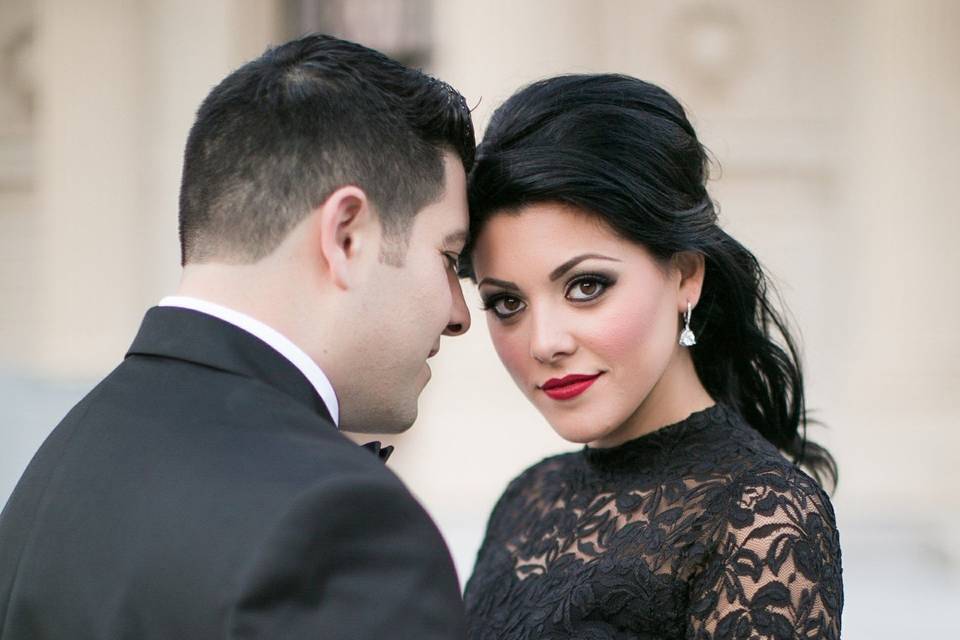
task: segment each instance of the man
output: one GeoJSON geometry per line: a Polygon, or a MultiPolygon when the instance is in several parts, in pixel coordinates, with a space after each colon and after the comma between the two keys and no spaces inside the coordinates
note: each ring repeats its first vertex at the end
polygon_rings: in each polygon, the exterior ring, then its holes
{"type": "Polygon", "coordinates": [[[425,512],[377,456],[354,444],[337,431],[401,432],[417,415],[417,397],[431,376],[426,360],[438,351],[441,334],[455,337],[470,327],[455,268],[467,228],[465,173],[472,161],[475,141],[465,100],[450,87],[358,45],[323,36],[309,36],[269,51],[227,77],[203,102],[187,142],[179,208],[184,273],[178,293],[149,311],[125,360],[64,418],[37,453],[0,517],[0,639],[55,638],[278,638],[423,639],[464,637],[459,586],[447,548],[425,512]]]}

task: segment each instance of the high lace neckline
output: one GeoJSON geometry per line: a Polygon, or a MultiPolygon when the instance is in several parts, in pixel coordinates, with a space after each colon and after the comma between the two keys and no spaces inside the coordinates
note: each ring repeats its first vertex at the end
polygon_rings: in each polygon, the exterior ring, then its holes
{"type": "Polygon", "coordinates": [[[691,414],[683,420],[664,426],[615,446],[601,448],[585,445],[582,450],[582,455],[591,466],[602,467],[618,466],[623,463],[635,464],[638,460],[656,456],[665,449],[671,448],[711,424],[721,422],[727,417],[726,409],[722,403],[718,402],[711,406],[691,414]]]}
{"type": "Polygon", "coordinates": [[[826,494],[745,421],[732,404],[720,404],[692,414],[685,419],[611,448],[579,450],[545,458],[513,480],[494,510],[464,596],[470,640],[530,640],[576,638],[585,640],[698,639],[729,637],[839,639],[843,599],[840,549],[834,514],[826,494]]]}

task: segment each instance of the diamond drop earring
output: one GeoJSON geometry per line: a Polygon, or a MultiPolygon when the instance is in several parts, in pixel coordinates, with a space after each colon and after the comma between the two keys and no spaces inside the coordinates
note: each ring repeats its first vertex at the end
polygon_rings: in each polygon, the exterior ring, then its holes
{"type": "Polygon", "coordinates": [[[690,347],[696,345],[696,338],[690,327],[690,320],[692,312],[692,307],[690,302],[688,301],[687,306],[687,310],[684,316],[685,326],[680,335],[679,340],[679,344],[686,347],[690,347]]]}

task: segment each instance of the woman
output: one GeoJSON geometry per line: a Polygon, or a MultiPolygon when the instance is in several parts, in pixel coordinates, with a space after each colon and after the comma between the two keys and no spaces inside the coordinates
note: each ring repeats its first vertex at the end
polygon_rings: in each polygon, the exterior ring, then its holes
{"type": "Polygon", "coordinates": [[[818,481],[836,482],[836,467],[828,451],[807,440],[803,382],[795,344],[767,295],[767,281],[754,255],[718,227],[715,208],[706,191],[707,157],[679,103],[661,88],[623,75],[563,76],[535,83],[514,95],[493,115],[470,178],[471,238],[464,271],[478,283],[495,349],[516,383],[561,436],[584,449],[541,461],[513,480],[494,509],[465,597],[472,639],[581,638],[838,638],[843,597],[839,543],[832,506],[818,481]]]}

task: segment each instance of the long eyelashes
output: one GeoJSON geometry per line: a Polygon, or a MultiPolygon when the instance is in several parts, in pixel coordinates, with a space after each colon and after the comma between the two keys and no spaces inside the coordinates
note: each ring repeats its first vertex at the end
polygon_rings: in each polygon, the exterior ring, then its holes
{"type": "Polygon", "coordinates": [[[460,272],[459,271],[460,265],[460,255],[456,253],[450,252],[446,252],[443,254],[448,263],[448,267],[456,273],[460,272]]]}
{"type": "MultiPolygon", "coordinates": [[[[609,276],[597,273],[587,273],[576,276],[567,283],[564,292],[564,296],[573,303],[590,303],[600,298],[611,287],[616,283],[616,279],[609,276]]],[[[510,293],[502,292],[483,297],[481,310],[486,311],[491,311],[501,320],[508,320],[523,311],[528,304],[518,296],[510,293]]]]}
{"type": "Polygon", "coordinates": [[[615,280],[604,275],[591,273],[579,275],[569,282],[565,291],[565,296],[570,300],[576,302],[588,302],[599,298],[610,287],[615,284],[615,280]]]}
{"type": "Polygon", "coordinates": [[[483,299],[483,303],[481,309],[484,311],[492,311],[499,319],[507,319],[515,315],[521,311],[526,307],[526,303],[519,298],[508,294],[496,294],[483,299]]]}

